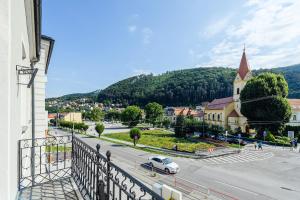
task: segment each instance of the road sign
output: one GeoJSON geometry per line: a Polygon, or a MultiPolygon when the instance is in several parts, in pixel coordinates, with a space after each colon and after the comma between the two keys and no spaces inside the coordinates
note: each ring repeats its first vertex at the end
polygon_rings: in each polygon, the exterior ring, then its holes
{"type": "Polygon", "coordinates": [[[263,133],[264,138],[265,137],[267,136],[267,132],[265,130],[263,133]]]}
{"type": "Polygon", "coordinates": [[[294,138],[294,131],[288,131],[288,137],[292,139],[294,138]]]}

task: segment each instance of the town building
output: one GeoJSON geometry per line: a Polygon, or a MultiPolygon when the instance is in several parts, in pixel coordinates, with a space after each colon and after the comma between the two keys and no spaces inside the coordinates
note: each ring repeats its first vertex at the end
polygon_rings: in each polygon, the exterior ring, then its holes
{"type": "Polygon", "coordinates": [[[60,113],[58,114],[59,118],[59,119],[70,122],[81,123],[82,121],[82,113],[80,112],[72,112],[68,113],[60,113]]]}
{"type": "Polygon", "coordinates": [[[285,124],[287,125],[292,126],[300,126],[300,99],[288,99],[290,105],[292,110],[292,113],[289,123],[285,124]]]}
{"type": "Polygon", "coordinates": [[[195,110],[191,108],[187,107],[166,107],[165,110],[165,117],[171,121],[171,123],[175,123],[176,122],[176,118],[180,115],[184,116],[186,117],[191,116],[196,119],[196,120],[201,121],[203,120],[204,112],[200,110],[195,110]]]}
{"type": "MultiPolygon", "coordinates": [[[[252,75],[249,63],[248,62],[246,54],[244,49],[238,70],[235,78],[233,84],[233,96],[219,99],[215,99],[209,103],[205,105],[204,117],[205,121],[210,125],[217,125],[222,127],[226,129],[229,129],[233,131],[240,129],[244,132],[249,132],[249,127],[247,123],[247,118],[243,116],[240,110],[241,106],[240,95],[248,80],[252,79],[252,75]]],[[[290,122],[286,125],[299,126],[300,124],[300,99],[288,99],[292,109],[292,116],[290,122]]]]}

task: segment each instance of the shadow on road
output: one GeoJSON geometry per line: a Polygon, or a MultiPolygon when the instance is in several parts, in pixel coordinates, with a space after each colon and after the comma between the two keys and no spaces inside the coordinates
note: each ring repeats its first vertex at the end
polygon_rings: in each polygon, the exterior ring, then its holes
{"type": "Polygon", "coordinates": [[[120,144],[113,144],[110,146],[115,147],[126,147],[126,145],[120,144]]]}
{"type": "Polygon", "coordinates": [[[165,171],[158,168],[153,167],[153,170],[149,163],[143,163],[139,165],[141,166],[141,167],[147,170],[151,171],[156,172],[162,175],[168,175],[165,171]]]}

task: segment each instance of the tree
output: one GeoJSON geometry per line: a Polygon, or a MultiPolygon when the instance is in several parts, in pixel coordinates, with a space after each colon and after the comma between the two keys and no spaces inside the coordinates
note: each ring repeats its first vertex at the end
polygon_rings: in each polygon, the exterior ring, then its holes
{"type": "Polygon", "coordinates": [[[154,126],[159,122],[161,121],[163,114],[163,107],[159,104],[155,102],[151,102],[153,103],[148,103],[145,107],[145,109],[146,119],[154,126]]]}
{"type": "Polygon", "coordinates": [[[175,132],[175,136],[178,137],[184,137],[186,135],[184,129],[184,116],[182,115],[178,115],[180,116],[177,116],[174,130],[175,132]]]}
{"type": "Polygon", "coordinates": [[[122,112],[121,116],[122,122],[130,127],[133,127],[137,125],[141,119],[142,117],[142,113],[141,109],[137,106],[129,106],[122,112]]]}
{"type": "Polygon", "coordinates": [[[163,128],[164,126],[167,130],[169,128],[171,124],[171,120],[167,118],[164,118],[162,122],[163,128]]]}
{"type": "Polygon", "coordinates": [[[105,115],[105,119],[111,121],[115,121],[113,120],[119,121],[121,118],[121,112],[120,112],[116,110],[112,110],[108,111],[105,115]]]}
{"type": "Polygon", "coordinates": [[[94,108],[90,113],[90,119],[96,122],[103,120],[104,114],[100,108],[94,108]]]}
{"type": "Polygon", "coordinates": [[[99,136],[100,137],[103,132],[105,127],[104,126],[102,123],[97,123],[95,127],[95,129],[99,136]]]}
{"type": "Polygon", "coordinates": [[[133,128],[131,129],[129,135],[130,133],[130,138],[133,139],[134,146],[136,146],[137,141],[141,138],[141,130],[138,128],[133,128]]]}
{"type": "Polygon", "coordinates": [[[261,135],[263,131],[267,129],[274,133],[283,129],[286,122],[288,122],[291,116],[291,108],[287,100],[288,90],[288,85],[283,76],[271,73],[263,73],[249,80],[242,91],[240,96],[241,102],[241,112],[248,120],[250,127],[257,129],[259,134],[261,135]]]}

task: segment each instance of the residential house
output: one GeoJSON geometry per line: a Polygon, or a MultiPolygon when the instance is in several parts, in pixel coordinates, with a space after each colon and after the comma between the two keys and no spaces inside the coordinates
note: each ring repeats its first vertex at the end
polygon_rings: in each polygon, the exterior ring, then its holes
{"type": "Polygon", "coordinates": [[[196,119],[200,121],[200,120],[202,121],[204,114],[202,111],[198,111],[190,108],[188,107],[166,107],[165,110],[165,117],[169,119],[172,122],[170,123],[174,123],[176,122],[176,118],[180,115],[185,116],[192,116],[196,119]]]}

